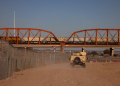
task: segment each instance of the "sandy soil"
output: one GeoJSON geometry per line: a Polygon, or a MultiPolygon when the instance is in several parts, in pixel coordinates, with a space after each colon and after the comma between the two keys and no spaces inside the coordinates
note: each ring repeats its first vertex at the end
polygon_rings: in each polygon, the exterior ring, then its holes
{"type": "Polygon", "coordinates": [[[120,63],[112,63],[114,62],[108,63],[101,63],[97,62],[99,63],[86,63],[87,67],[85,68],[83,68],[80,66],[79,65],[72,68],[69,63],[59,64],[50,65],[36,68],[29,69],[22,71],[14,73],[14,75],[6,79],[2,80],[0,80],[0,86],[120,86],[120,63]]]}

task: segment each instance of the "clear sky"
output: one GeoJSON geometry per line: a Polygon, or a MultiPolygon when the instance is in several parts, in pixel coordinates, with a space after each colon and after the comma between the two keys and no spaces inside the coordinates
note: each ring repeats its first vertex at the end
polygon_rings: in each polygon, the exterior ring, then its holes
{"type": "Polygon", "coordinates": [[[62,36],[68,37],[75,31],[83,30],[86,29],[105,28],[120,28],[120,0],[0,0],[0,28],[13,28],[14,26],[14,10],[16,14],[16,28],[35,28],[47,30],[52,32],[58,37],[64,37],[62,36]]]}

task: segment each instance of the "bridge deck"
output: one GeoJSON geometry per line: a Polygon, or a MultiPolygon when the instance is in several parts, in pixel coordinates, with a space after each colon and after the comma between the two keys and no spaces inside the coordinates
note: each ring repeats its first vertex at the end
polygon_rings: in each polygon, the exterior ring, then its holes
{"type": "MultiPolygon", "coordinates": [[[[87,48],[109,48],[113,47],[116,48],[120,48],[120,46],[118,45],[62,45],[66,48],[84,48],[82,47],[87,48]]],[[[35,44],[37,45],[32,45],[28,44],[30,45],[26,44],[12,44],[12,46],[17,47],[44,47],[42,48],[48,47],[52,47],[50,48],[57,47],[55,48],[59,47],[58,48],[62,46],[60,45],[43,45],[35,44]]]]}

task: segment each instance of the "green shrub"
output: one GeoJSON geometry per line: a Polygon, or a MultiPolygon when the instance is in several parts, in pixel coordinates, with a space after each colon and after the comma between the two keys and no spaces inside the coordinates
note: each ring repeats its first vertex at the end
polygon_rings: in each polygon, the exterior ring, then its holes
{"type": "Polygon", "coordinates": [[[87,52],[87,55],[91,55],[91,52],[87,52]]]}
{"type": "Polygon", "coordinates": [[[91,51],[93,52],[91,54],[95,55],[99,54],[95,51],[91,51]]]}
{"type": "Polygon", "coordinates": [[[119,55],[118,54],[114,54],[115,57],[119,55]]]}
{"type": "Polygon", "coordinates": [[[110,54],[110,50],[108,49],[106,49],[102,52],[104,52],[104,54],[110,54]]]}

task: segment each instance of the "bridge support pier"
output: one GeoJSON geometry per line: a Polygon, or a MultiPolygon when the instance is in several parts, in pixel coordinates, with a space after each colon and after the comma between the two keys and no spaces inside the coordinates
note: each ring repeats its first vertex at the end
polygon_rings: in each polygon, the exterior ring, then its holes
{"type": "Polygon", "coordinates": [[[118,37],[119,35],[118,41],[118,45],[120,45],[120,29],[118,35],[119,33],[118,37]]]}
{"type": "Polygon", "coordinates": [[[84,46],[82,49],[82,52],[84,52],[84,46]]]}
{"type": "Polygon", "coordinates": [[[61,52],[64,52],[64,47],[65,46],[61,45],[61,52]]]}
{"type": "Polygon", "coordinates": [[[25,55],[26,53],[26,47],[24,47],[25,49],[25,55]]]}
{"type": "Polygon", "coordinates": [[[54,52],[56,52],[56,47],[54,47],[54,52]]]}
{"type": "Polygon", "coordinates": [[[110,48],[110,56],[113,56],[114,54],[114,48],[110,48]]]}

